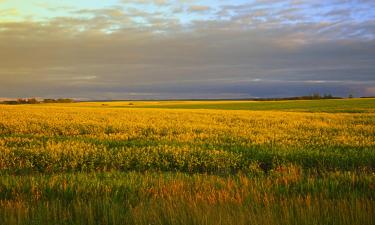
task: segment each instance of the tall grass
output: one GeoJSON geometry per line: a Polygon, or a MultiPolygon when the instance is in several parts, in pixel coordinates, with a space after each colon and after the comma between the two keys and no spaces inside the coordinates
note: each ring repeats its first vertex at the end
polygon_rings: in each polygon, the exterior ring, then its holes
{"type": "Polygon", "coordinates": [[[222,177],[204,174],[200,175],[190,175],[178,173],[88,173],[49,175],[35,175],[23,177],[3,176],[1,182],[0,216],[6,224],[250,224],[372,224],[375,220],[373,213],[375,208],[374,197],[375,176],[352,173],[328,173],[323,177],[318,178],[313,175],[301,174],[300,168],[293,166],[287,166],[274,171],[267,176],[249,176],[242,174],[222,177]]]}

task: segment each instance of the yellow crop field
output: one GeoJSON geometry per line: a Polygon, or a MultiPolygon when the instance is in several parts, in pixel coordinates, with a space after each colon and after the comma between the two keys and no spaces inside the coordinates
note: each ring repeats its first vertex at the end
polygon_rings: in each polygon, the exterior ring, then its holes
{"type": "Polygon", "coordinates": [[[202,102],[171,102],[167,103],[145,102],[131,102],[52,104],[0,106],[0,224],[36,224],[52,224],[91,224],[97,221],[102,224],[143,224],[296,224],[331,224],[373,224],[375,204],[375,114],[370,106],[357,113],[296,110],[276,110],[274,105],[267,110],[206,109],[207,105],[224,105],[233,107],[240,102],[212,102],[206,105],[202,102]],[[144,108],[153,104],[162,104],[157,108],[144,108]],[[204,108],[188,108],[193,104],[204,108]],[[161,106],[177,106],[165,109],[161,106]]]}

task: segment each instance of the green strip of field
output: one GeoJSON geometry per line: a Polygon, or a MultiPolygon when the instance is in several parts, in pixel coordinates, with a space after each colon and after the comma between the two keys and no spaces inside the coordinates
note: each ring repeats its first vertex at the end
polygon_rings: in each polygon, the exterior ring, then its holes
{"type": "Polygon", "coordinates": [[[335,99],[333,100],[302,100],[280,101],[216,101],[218,102],[210,101],[205,104],[204,102],[189,102],[185,103],[182,101],[178,103],[161,102],[160,104],[140,104],[135,102],[126,107],[153,108],[184,109],[211,109],[234,110],[271,110],[294,111],[317,112],[339,112],[350,113],[373,112],[375,111],[375,99],[335,99]]]}
{"type": "Polygon", "coordinates": [[[375,112],[375,98],[359,98],[355,99],[332,99],[310,100],[293,100],[271,101],[236,100],[187,100],[139,101],[118,101],[96,102],[60,103],[54,103],[30,105],[31,106],[65,107],[94,108],[144,108],[167,109],[201,109],[234,110],[270,111],[283,111],[306,112],[316,112],[339,113],[362,113],[375,112]]]}

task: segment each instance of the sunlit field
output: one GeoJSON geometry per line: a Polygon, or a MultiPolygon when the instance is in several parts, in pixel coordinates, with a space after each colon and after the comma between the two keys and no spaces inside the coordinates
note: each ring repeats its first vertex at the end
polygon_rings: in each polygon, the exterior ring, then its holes
{"type": "Polygon", "coordinates": [[[337,112],[349,113],[375,112],[375,98],[369,98],[367,99],[328,99],[316,101],[307,100],[289,101],[224,101],[220,100],[214,101],[149,101],[123,101],[101,102],[84,102],[73,104],[49,104],[49,105],[74,107],[89,107],[112,108],[150,108],[173,109],[211,109],[234,110],[246,110],[267,111],[271,110],[276,111],[316,112],[322,112],[339,113],[337,112]]]}
{"type": "Polygon", "coordinates": [[[237,101],[176,101],[88,102],[64,104],[0,105],[0,225],[28,224],[254,224],[375,224],[375,99],[348,99],[343,100],[283,101],[267,102],[237,101]]]}

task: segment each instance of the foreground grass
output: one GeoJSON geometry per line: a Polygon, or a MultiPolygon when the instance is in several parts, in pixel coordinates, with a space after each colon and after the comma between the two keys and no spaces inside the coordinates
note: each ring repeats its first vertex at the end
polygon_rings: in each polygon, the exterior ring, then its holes
{"type": "Polygon", "coordinates": [[[45,175],[13,176],[4,175],[0,182],[0,214],[3,224],[362,224],[373,224],[375,220],[373,213],[375,208],[374,193],[375,177],[370,174],[361,174],[336,172],[317,177],[316,175],[303,173],[301,168],[290,165],[274,169],[269,175],[257,174],[248,175],[240,174],[228,176],[200,175],[189,175],[178,173],[120,173],[116,172],[98,173],[45,175]]]}
{"type": "MultiPolygon", "coordinates": [[[[0,225],[64,224],[374,224],[375,194],[375,116],[372,106],[362,101],[347,107],[362,113],[340,113],[338,107],[330,113],[189,109],[161,109],[125,108],[124,103],[110,103],[104,106],[100,103],[80,103],[71,105],[45,104],[34,106],[0,106],[0,225]]],[[[319,111],[326,110],[331,106],[322,104],[319,111]]],[[[125,107],[139,107],[134,105],[125,107]]]]}

